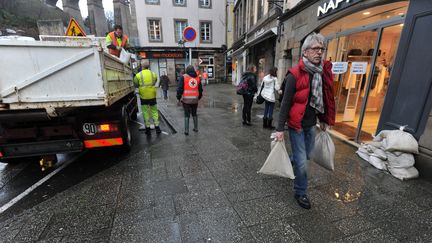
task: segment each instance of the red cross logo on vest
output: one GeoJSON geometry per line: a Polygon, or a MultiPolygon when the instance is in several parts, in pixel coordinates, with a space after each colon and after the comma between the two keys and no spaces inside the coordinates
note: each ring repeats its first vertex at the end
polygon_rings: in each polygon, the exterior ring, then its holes
{"type": "Polygon", "coordinates": [[[198,84],[198,82],[193,78],[192,77],[189,81],[189,86],[192,88],[196,88],[198,84]]]}
{"type": "Polygon", "coordinates": [[[185,75],[184,85],[184,89],[183,98],[188,99],[197,99],[199,96],[199,92],[198,88],[200,80],[198,77],[194,78],[187,75],[185,75]]]}

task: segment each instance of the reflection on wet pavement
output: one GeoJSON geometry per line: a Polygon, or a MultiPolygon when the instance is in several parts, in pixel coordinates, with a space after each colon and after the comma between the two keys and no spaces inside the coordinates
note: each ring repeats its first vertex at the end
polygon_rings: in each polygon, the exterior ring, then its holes
{"type": "Polygon", "coordinates": [[[347,203],[352,202],[359,199],[361,195],[361,192],[358,192],[354,193],[350,191],[346,192],[347,193],[339,192],[339,190],[336,190],[335,193],[334,193],[337,200],[347,203]]]}

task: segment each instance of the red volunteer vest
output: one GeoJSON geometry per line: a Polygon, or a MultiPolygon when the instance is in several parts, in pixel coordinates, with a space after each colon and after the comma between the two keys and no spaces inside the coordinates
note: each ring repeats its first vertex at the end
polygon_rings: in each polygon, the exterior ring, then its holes
{"type": "MultiPolygon", "coordinates": [[[[307,104],[308,104],[309,100],[310,85],[309,74],[306,70],[302,59],[301,58],[299,65],[289,69],[289,73],[293,75],[296,81],[296,91],[293,98],[291,108],[289,112],[288,121],[288,126],[294,129],[299,130],[301,129],[301,122],[303,119],[307,104]]],[[[324,114],[318,114],[319,121],[326,123],[332,127],[335,123],[335,103],[333,85],[333,81],[332,64],[328,61],[324,61],[323,72],[323,92],[324,110],[324,114]]]]}
{"type": "MultiPolygon", "coordinates": [[[[113,45],[118,46],[117,38],[116,37],[114,31],[112,32],[110,32],[109,35],[112,41],[113,45]]],[[[109,49],[109,53],[118,57],[120,57],[120,51],[115,49],[109,49]]],[[[128,40],[128,38],[124,33],[122,36],[122,42],[121,47],[124,47],[126,44],[128,40]]]]}
{"type": "Polygon", "coordinates": [[[199,97],[199,85],[200,81],[199,77],[197,77],[195,78],[188,75],[184,75],[184,87],[183,98],[185,101],[188,100],[194,100],[198,101],[199,97]]]}

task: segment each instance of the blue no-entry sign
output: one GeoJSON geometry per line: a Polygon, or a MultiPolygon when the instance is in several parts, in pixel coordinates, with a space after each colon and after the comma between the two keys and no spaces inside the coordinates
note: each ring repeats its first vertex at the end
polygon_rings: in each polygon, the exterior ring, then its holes
{"type": "Polygon", "coordinates": [[[192,27],[186,27],[183,32],[183,36],[186,41],[191,42],[195,40],[197,34],[196,33],[195,29],[192,27]]]}

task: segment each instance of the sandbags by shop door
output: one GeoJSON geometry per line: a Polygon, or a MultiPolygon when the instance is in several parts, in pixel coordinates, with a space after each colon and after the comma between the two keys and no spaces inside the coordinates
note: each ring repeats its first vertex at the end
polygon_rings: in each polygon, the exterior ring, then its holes
{"type": "Polygon", "coordinates": [[[272,149],[265,162],[261,169],[257,172],[263,174],[283,177],[291,179],[295,178],[292,166],[285,145],[285,141],[272,141],[272,149]]]}
{"type": "Polygon", "coordinates": [[[376,147],[369,144],[362,144],[356,153],[363,159],[367,161],[376,168],[382,170],[386,170],[387,157],[386,152],[381,149],[376,147]]]}
{"type": "Polygon", "coordinates": [[[419,177],[419,171],[414,167],[415,161],[414,155],[411,153],[418,153],[418,143],[412,135],[403,131],[403,127],[399,130],[385,130],[380,132],[370,143],[361,145],[356,153],[362,158],[366,160],[375,167],[381,170],[387,170],[395,177],[401,180],[405,180],[419,177]]]}
{"type": "Polygon", "coordinates": [[[359,158],[360,156],[363,160],[368,161],[369,161],[370,157],[370,156],[367,150],[362,146],[355,152],[358,154],[359,158]]]}
{"type": "Polygon", "coordinates": [[[384,130],[379,133],[373,140],[375,142],[382,142],[384,150],[392,152],[395,151],[408,153],[419,154],[418,147],[418,141],[409,133],[402,130],[406,127],[402,127],[398,130],[384,130]]]}
{"type": "Polygon", "coordinates": [[[388,169],[391,174],[395,177],[401,180],[405,180],[417,178],[419,177],[419,173],[417,169],[416,168],[412,166],[408,168],[398,168],[389,166],[388,169]]]}
{"type": "Polygon", "coordinates": [[[378,157],[371,155],[368,162],[376,168],[382,170],[387,170],[386,162],[378,157]]]}
{"type": "Polygon", "coordinates": [[[331,171],[334,171],[334,166],[335,148],[334,144],[331,138],[331,137],[327,131],[321,131],[317,133],[317,134],[315,138],[315,146],[313,151],[312,151],[310,156],[312,160],[321,166],[331,171]]]}
{"type": "Polygon", "coordinates": [[[408,168],[414,166],[415,162],[415,159],[413,155],[408,153],[403,153],[398,156],[392,152],[387,152],[387,156],[389,163],[390,166],[396,168],[408,168]]]}

